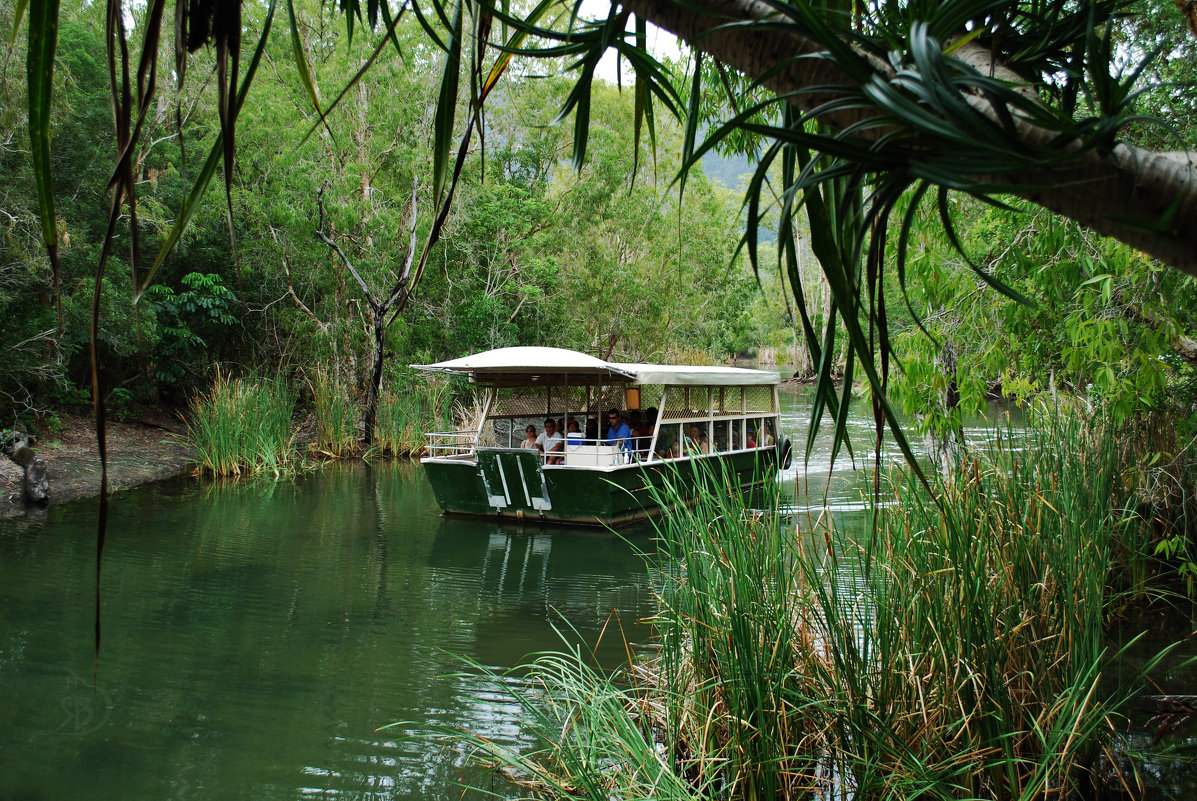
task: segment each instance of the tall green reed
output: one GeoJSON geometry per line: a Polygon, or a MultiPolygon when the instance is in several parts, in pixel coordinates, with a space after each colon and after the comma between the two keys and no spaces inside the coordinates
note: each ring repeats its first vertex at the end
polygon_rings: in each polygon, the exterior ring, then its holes
{"type": "Polygon", "coordinates": [[[357,422],[361,412],[353,401],[350,386],[326,367],[322,366],[315,369],[307,379],[312,393],[316,428],[315,450],[327,457],[335,459],[350,458],[357,455],[359,442],[357,422]]]}
{"type": "Polygon", "coordinates": [[[291,468],[294,458],[291,419],[295,400],[283,379],[232,379],[218,372],[210,391],[192,399],[186,427],[186,441],[195,453],[199,471],[217,476],[236,476],[246,473],[269,471],[278,474],[291,468]]]}
{"type": "Polygon", "coordinates": [[[401,390],[385,390],[380,396],[377,408],[374,442],[382,453],[396,456],[417,455],[423,451],[426,431],[448,431],[452,424],[452,395],[448,382],[435,378],[426,378],[410,375],[401,390]]]}
{"type": "Polygon", "coordinates": [[[1054,419],[1015,448],[1008,434],[929,494],[905,473],[888,478],[883,507],[865,510],[877,525],[837,525],[825,518],[797,526],[778,515],[775,497],[762,512],[749,509],[724,475],[710,475],[690,506],[677,506],[661,523],[663,586],[657,623],[661,655],[613,680],[567,659],[539,660],[530,669],[558,712],[533,724],[542,745],[532,758],[489,749],[556,796],[631,797],[651,764],[659,798],[927,798],[1027,799],[1089,797],[1129,684],[1108,680],[1115,657],[1102,637],[1115,558],[1137,529],[1120,502],[1119,464],[1110,438],[1072,421],[1054,419]],[[593,765],[598,741],[607,742],[596,770],[580,771],[577,764],[593,765]]]}

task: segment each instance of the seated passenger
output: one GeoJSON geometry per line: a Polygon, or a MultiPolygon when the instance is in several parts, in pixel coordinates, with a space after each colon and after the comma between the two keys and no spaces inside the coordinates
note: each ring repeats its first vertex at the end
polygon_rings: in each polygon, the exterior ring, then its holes
{"type": "Polygon", "coordinates": [[[710,450],[709,438],[706,432],[697,424],[690,424],[685,443],[685,451],[686,455],[708,454],[710,450]]]}
{"type": "Polygon", "coordinates": [[[599,435],[598,422],[595,417],[588,417],[585,432],[585,440],[591,444],[597,444],[599,435]]]}
{"type": "Polygon", "coordinates": [[[726,424],[720,423],[715,424],[716,433],[715,436],[715,452],[722,452],[728,449],[727,435],[726,435],[727,429],[726,424]]]}
{"type": "Polygon", "coordinates": [[[773,424],[771,420],[766,419],[764,422],[761,438],[759,441],[761,445],[771,447],[775,445],[775,439],[773,429],[773,424]]]}
{"type": "Polygon", "coordinates": [[[578,420],[572,417],[567,420],[567,430],[565,438],[567,448],[575,448],[584,444],[583,434],[582,434],[578,420]]]}
{"type": "Polygon", "coordinates": [[[651,442],[651,428],[646,436],[642,433],[644,428],[641,416],[641,412],[637,410],[632,410],[628,416],[628,423],[632,438],[635,450],[639,458],[643,459],[647,457],[648,453],[648,449],[651,442]]]}
{"type": "Polygon", "coordinates": [[[620,445],[625,451],[630,448],[631,431],[629,426],[623,422],[618,410],[612,408],[607,412],[608,422],[608,426],[605,438],[606,444],[611,444],[620,445]]]}
{"type": "Polygon", "coordinates": [[[537,448],[537,434],[535,426],[531,425],[528,425],[525,430],[525,437],[521,442],[519,447],[522,449],[533,449],[537,448]]]}
{"type": "Polygon", "coordinates": [[[641,449],[646,455],[651,443],[655,425],[656,410],[651,408],[646,413],[644,419],[639,428],[635,433],[640,438],[641,444],[641,449]]]}
{"type": "Polygon", "coordinates": [[[655,453],[657,458],[662,459],[666,459],[677,458],[681,455],[675,435],[666,431],[662,431],[658,438],[657,447],[655,453]]]}
{"type": "Polygon", "coordinates": [[[547,464],[560,464],[564,461],[561,453],[564,449],[564,438],[556,429],[556,420],[549,418],[544,421],[544,432],[535,440],[535,446],[542,454],[547,464]]]}

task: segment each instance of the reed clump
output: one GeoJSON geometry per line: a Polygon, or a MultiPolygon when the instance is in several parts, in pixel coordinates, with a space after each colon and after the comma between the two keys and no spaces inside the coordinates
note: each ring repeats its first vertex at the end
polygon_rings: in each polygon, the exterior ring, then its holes
{"type": "Polygon", "coordinates": [[[327,367],[321,366],[312,371],[307,380],[312,394],[316,431],[316,437],[312,448],[318,453],[330,459],[354,458],[359,452],[358,419],[361,412],[352,399],[352,391],[348,383],[327,367]]]}
{"type": "Polygon", "coordinates": [[[600,673],[576,654],[542,656],[531,667],[532,686],[542,688],[525,708],[540,747],[523,754],[479,744],[508,765],[514,776],[548,796],[771,799],[808,798],[912,798],[1031,799],[1088,797],[1108,772],[1099,770],[1130,685],[1110,681],[1112,654],[1102,640],[1115,557],[1137,533],[1136,521],[1122,508],[1117,456],[1108,438],[1059,419],[1013,448],[1009,437],[934,487],[934,496],[906,474],[888,478],[884,505],[868,505],[873,523],[846,528],[823,519],[795,526],[767,503],[765,513],[750,509],[715,475],[690,507],[680,507],[661,524],[660,654],[614,677],[600,673]]]}
{"type": "Polygon", "coordinates": [[[211,390],[194,398],[190,404],[185,439],[196,455],[197,468],[201,473],[224,477],[267,471],[277,475],[290,469],[294,462],[294,442],[291,421],[295,400],[284,379],[234,379],[218,371],[211,390]]]}
{"type": "Polygon", "coordinates": [[[452,392],[448,382],[437,378],[428,379],[409,376],[400,390],[383,390],[377,404],[374,444],[383,455],[401,456],[418,455],[424,451],[426,431],[448,431],[452,423],[452,392]]]}

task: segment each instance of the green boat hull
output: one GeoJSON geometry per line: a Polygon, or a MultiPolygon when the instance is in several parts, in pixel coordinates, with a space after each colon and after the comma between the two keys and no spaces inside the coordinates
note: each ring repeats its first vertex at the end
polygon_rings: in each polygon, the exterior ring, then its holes
{"type": "Polygon", "coordinates": [[[679,501],[685,504],[704,483],[719,487],[736,485],[744,491],[776,478],[776,451],[764,448],[753,451],[742,451],[600,469],[542,466],[536,452],[507,449],[481,449],[470,459],[426,459],[422,462],[438,503],[445,513],[515,521],[614,527],[656,516],[664,512],[659,502],[665,489],[672,486],[679,501]]]}

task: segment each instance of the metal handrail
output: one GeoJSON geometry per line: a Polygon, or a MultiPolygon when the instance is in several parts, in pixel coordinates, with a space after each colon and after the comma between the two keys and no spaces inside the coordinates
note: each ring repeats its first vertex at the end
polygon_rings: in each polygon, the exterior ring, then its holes
{"type": "Polygon", "coordinates": [[[437,457],[471,455],[475,453],[481,431],[455,431],[451,432],[426,432],[426,455],[430,457],[437,457]]]}

